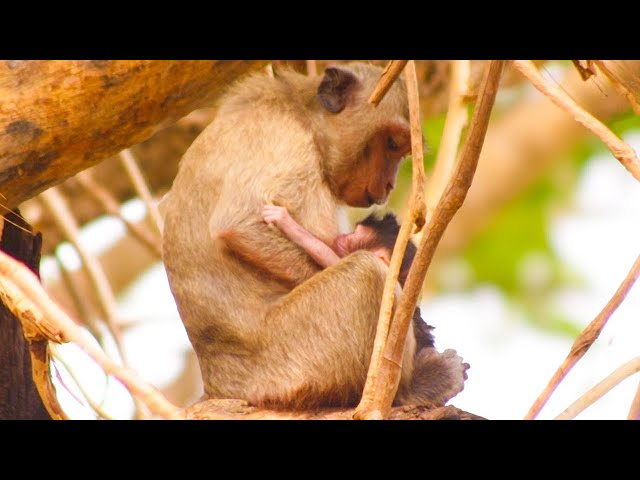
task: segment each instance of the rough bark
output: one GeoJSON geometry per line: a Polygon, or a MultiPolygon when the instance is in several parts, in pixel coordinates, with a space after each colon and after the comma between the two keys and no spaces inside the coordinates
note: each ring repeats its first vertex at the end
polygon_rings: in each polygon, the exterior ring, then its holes
{"type": "Polygon", "coordinates": [[[192,61],[100,60],[88,61],[65,60],[61,61],[0,61],[0,188],[7,206],[12,207],[52,186],[132,145],[139,143],[195,109],[207,106],[234,80],[243,73],[264,66],[268,61],[192,61]]]}
{"type": "MultiPolygon", "coordinates": [[[[0,419],[50,419],[33,381],[32,376],[32,365],[27,341],[24,336],[20,323],[4,304],[0,303],[0,419]]],[[[41,235],[34,235],[24,231],[5,221],[0,242],[0,248],[11,256],[27,265],[34,273],[38,274],[38,267],[40,259],[41,235]]],[[[25,228],[31,230],[28,224],[22,221],[14,213],[6,215],[8,220],[19,224],[25,228]]]]}
{"type": "MultiPolygon", "coordinates": [[[[244,400],[228,400],[206,400],[184,410],[187,419],[198,420],[230,419],[243,420],[352,420],[353,409],[332,409],[294,412],[263,409],[250,406],[244,400]]],[[[393,408],[390,413],[388,419],[393,420],[485,420],[485,418],[464,411],[452,406],[437,407],[412,405],[393,408]]]]}

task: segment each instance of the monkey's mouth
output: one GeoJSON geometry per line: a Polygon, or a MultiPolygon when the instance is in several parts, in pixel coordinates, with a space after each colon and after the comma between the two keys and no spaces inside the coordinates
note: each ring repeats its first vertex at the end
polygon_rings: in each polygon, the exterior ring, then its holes
{"type": "Polygon", "coordinates": [[[386,196],[382,198],[376,198],[370,194],[368,190],[366,190],[365,193],[365,200],[367,205],[365,206],[370,207],[375,204],[381,205],[385,203],[386,199],[386,196]]]}

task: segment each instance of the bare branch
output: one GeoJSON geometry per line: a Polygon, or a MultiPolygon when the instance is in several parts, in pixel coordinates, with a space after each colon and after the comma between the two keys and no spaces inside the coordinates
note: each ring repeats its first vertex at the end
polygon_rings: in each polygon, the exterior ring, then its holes
{"type": "Polygon", "coordinates": [[[316,76],[318,73],[317,64],[315,60],[306,60],[307,71],[307,75],[310,76],[316,76]]]}
{"type": "Polygon", "coordinates": [[[125,170],[138,194],[145,204],[149,213],[149,216],[152,220],[160,236],[162,235],[163,229],[163,222],[157,207],[157,205],[153,198],[148,186],[140,169],[129,148],[120,152],[120,157],[125,170]]]}
{"type": "Polygon", "coordinates": [[[569,420],[574,418],[583,411],[607,393],[622,381],[628,377],[640,371],[640,357],[636,357],[620,367],[586,393],[554,419],[559,420],[569,420]]]}
{"type": "Polygon", "coordinates": [[[369,98],[367,101],[376,107],[384,97],[387,92],[401,73],[408,61],[406,60],[391,60],[383,72],[379,81],[369,98]]]}
{"type": "Polygon", "coordinates": [[[528,60],[514,60],[513,64],[535,87],[555,104],[568,113],[577,121],[602,140],[610,151],[633,176],[636,180],[640,181],[640,163],[634,150],[617,136],[601,122],[583,109],[564,91],[543,77],[532,62],[528,60]]]}
{"type": "Polygon", "coordinates": [[[612,70],[601,60],[595,60],[594,63],[611,82],[619,93],[627,99],[633,110],[638,115],[640,115],[640,104],[634,94],[612,70]]]}
{"type": "Polygon", "coordinates": [[[379,413],[370,409],[376,390],[376,381],[381,365],[381,360],[389,329],[390,321],[398,283],[398,277],[405,251],[414,225],[424,226],[426,208],[424,198],[424,191],[426,180],[423,163],[424,159],[420,117],[420,107],[417,80],[414,61],[409,61],[407,65],[406,79],[410,116],[412,149],[413,182],[409,207],[409,213],[402,223],[393,251],[385,283],[374,345],[367,378],[361,401],[354,413],[354,419],[378,418],[379,413]]]}
{"type": "Polygon", "coordinates": [[[432,214],[449,180],[456,161],[462,131],[468,122],[468,116],[465,98],[468,94],[470,73],[470,60],[456,60],[451,63],[450,93],[447,114],[437,157],[435,165],[427,187],[427,211],[432,214]]]}
{"type": "Polygon", "coordinates": [[[494,102],[504,61],[489,61],[486,68],[478,101],[473,115],[471,127],[464,144],[460,160],[446,189],[434,213],[430,218],[409,273],[390,328],[376,387],[375,397],[371,407],[372,412],[378,411],[383,418],[387,416],[398,387],[401,370],[405,339],[426,274],[435,250],[444,231],[453,216],[463,203],[473,178],[494,102]]]}
{"type": "Polygon", "coordinates": [[[640,254],[628,273],[612,297],[595,319],[589,324],[577,338],[572,346],[571,350],[546,387],[535,401],[525,417],[525,419],[535,419],[558,386],[575,365],[586,353],[591,346],[599,336],[610,317],[616,310],[622,302],[640,274],[640,254]]]}
{"type": "Polygon", "coordinates": [[[134,397],[142,401],[154,413],[164,418],[175,419],[182,418],[181,413],[154,388],[147,384],[133,371],[114,362],[99,348],[93,344],[91,336],[68,317],[47,295],[35,275],[22,264],[0,250],[0,298],[16,317],[21,321],[25,337],[31,342],[46,340],[57,342],[70,341],[75,343],[103,368],[106,373],[112,375],[128,388],[134,397]]]}
{"type": "Polygon", "coordinates": [[[134,238],[135,238],[148,248],[156,257],[162,258],[162,254],[160,242],[146,229],[142,225],[130,222],[122,215],[118,201],[108,190],[104,188],[94,180],[90,170],[86,170],[77,174],[75,178],[88,194],[97,201],[108,214],[117,218],[124,224],[134,238]]]}
{"type": "Polygon", "coordinates": [[[640,383],[638,389],[632,402],[628,416],[628,420],[640,420],[640,383]]]}

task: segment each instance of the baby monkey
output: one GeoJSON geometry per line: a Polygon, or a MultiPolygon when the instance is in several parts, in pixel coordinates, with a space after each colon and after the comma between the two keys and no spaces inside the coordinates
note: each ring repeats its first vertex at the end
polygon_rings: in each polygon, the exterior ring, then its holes
{"type": "MultiPolygon", "coordinates": [[[[284,235],[299,246],[313,258],[322,268],[326,268],[338,262],[340,258],[359,250],[366,250],[377,256],[384,262],[389,265],[393,250],[400,228],[395,215],[388,212],[383,218],[377,219],[373,213],[357,224],[353,232],[336,236],[331,246],[326,244],[301,226],[291,217],[285,207],[270,205],[266,205],[263,209],[263,218],[266,223],[276,225],[284,235]]],[[[434,348],[433,328],[422,320],[419,308],[416,308],[413,317],[413,323],[417,352],[424,348],[434,348]]],[[[398,278],[399,283],[403,287],[416,252],[416,246],[409,240],[404,256],[398,278]]]]}

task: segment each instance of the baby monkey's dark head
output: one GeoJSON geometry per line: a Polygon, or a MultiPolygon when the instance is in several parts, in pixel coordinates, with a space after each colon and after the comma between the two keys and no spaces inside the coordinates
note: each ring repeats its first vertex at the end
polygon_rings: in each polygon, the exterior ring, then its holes
{"type": "MultiPolygon", "coordinates": [[[[386,263],[390,262],[391,257],[400,228],[396,216],[391,213],[387,213],[381,218],[377,218],[374,213],[370,215],[356,225],[354,232],[337,236],[334,243],[334,249],[341,256],[360,250],[368,250],[382,258],[386,263]]],[[[399,282],[403,287],[417,250],[413,242],[409,241],[403,259],[399,275],[399,282]]]]}

